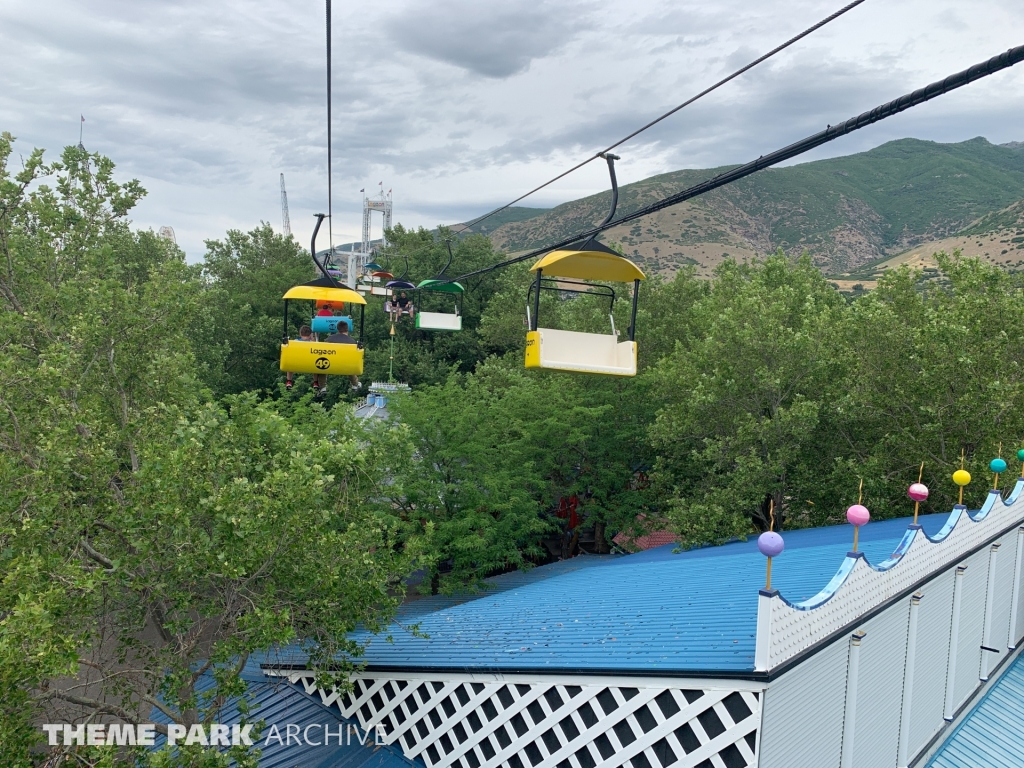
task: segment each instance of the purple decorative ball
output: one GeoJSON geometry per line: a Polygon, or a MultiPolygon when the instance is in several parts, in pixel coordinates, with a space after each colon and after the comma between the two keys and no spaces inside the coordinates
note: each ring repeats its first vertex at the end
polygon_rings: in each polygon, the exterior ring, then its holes
{"type": "Polygon", "coordinates": [[[870,514],[867,508],[859,504],[855,504],[848,508],[846,515],[849,523],[855,526],[861,526],[868,523],[870,519],[870,514]]]}
{"type": "Polygon", "coordinates": [[[782,553],[784,549],[784,542],[782,537],[779,533],[772,531],[761,533],[757,541],[758,548],[762,555],[769,557],[775,557],[782,553]]]}
{"type": "Polygon", "coordinates": [[[929,489],[923,483],[915,483],[908,487],[908,495],[911,500],[918,502],[926,500],[929,494],[929,489]]]}

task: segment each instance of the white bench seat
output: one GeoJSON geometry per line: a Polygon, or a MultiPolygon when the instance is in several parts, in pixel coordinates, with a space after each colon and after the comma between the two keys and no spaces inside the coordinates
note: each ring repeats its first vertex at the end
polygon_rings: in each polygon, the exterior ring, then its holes
{"type": "Polygon", "coordinates": [[[540,328],[527,334],[526,367],[623,376],[635,376],[637,370],[635,341],[619,342],[616,336],[609,334],[597,334],[540,328]]]}
{"type": "Polygon", "coordinates": [[[421,312],[416,315],[415,320],[416,328],[424,330],[451,331],[462,331],[462,316],[454,314],[431,312],[421,312]]]}

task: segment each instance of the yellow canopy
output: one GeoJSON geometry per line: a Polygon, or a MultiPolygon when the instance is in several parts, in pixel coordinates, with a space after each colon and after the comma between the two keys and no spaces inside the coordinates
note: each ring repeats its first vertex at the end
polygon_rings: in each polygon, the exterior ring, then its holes
{"type": "Polygon", "coordinates": [[[355,291],[348,288],[339,288],[308,285],[300,285],[290,289],[282,298],[286,300],[297,299],[305,299],[317,301],[344,302],[365,305],[366,301],[362,295],[355,291]]]}
{"type": "Polygon", "coordinates": [[[532,266],[531,271],[543,270],[544,276],[620,282],[631,282],[645,279],[644,273],[631,261],[616,254],[600,250],[558,250],[548,253],[532,266]]]}

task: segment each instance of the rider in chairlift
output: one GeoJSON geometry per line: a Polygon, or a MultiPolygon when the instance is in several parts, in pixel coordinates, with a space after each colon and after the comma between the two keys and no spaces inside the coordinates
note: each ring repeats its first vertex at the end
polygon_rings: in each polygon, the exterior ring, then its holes
{"type": "MultiPolygon", "coordinates": [[[[321,389],[326,387],[326,375],[320,374],[314,374],[313,389],[315,396],[319,397],[321,389]]],[[[299,330],[299,337],[296,341],[308,342],[316,340],[309,325],[302,325],[299,330]]],[[[287,390],[292,390],[294,375],[290,370],[286,374],[286,380],[285,385],[287,390]]]]}
{"type": "MultiPolygon", "coordinates": [[[[332,344],[357,344],[356,340],[349,335],[347,322],[339,322],[337,328],[337,332],[327,337],[325,341],[332,344]]],[[[357,390],[362,386],[357,375],[349,375],[350,387],[353,390],[357,390]]]]}
{"type": "Polygon", "coordinates": [[[403,314],[408,314],[411,320],[414,315],[414,308],[410,300],[407,296],[406,292],[402,291],[399,296],[392,299],[391,304],[391,316],[392,322],[397,322],[403,314]]]}

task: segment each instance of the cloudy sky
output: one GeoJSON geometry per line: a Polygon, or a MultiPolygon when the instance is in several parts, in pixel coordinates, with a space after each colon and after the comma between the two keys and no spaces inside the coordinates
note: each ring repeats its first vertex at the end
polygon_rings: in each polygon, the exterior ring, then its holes
{"type": "MultiPolygon", "coordinates": [[[[355,240],[360,232],[361,190],[394,189],[396,220],[412,226],[463,221],[516,197],[837,9],[845,0],[671,0],[394,0],[377,4],[334,0],[334,241],[355,240]]],[[[39,145],[53,154],[78,139],[80,114],[85,116],[85,146],[114,158],[124,178],[138,177],[150,193],[133,214],[140,227],[172,226],[191,261],[202,257],[204,240],[266,221],[280,228],[279,173],[286,174],[293,230],[304,243],[312,229],[312,214],[326,208],[324,0],[159,0],[4,0],[0,5],[0,127],[16,135],[21,153],[39,145]]],[[[617,151],[622,183],[685,167],[711,167],[750,159],[1024,42],[1024,2],[1012,0],[870,0],[819,32],[617,151]]],[[[1024,139],[1024,64],[817,150],[813,158],[857,152],[905,135],[946,142],[984,136],[996,143],[1024,139]]],[[[606,188],[605,170],[595,163],[523,204],[546,207],[606,188]]]]}

